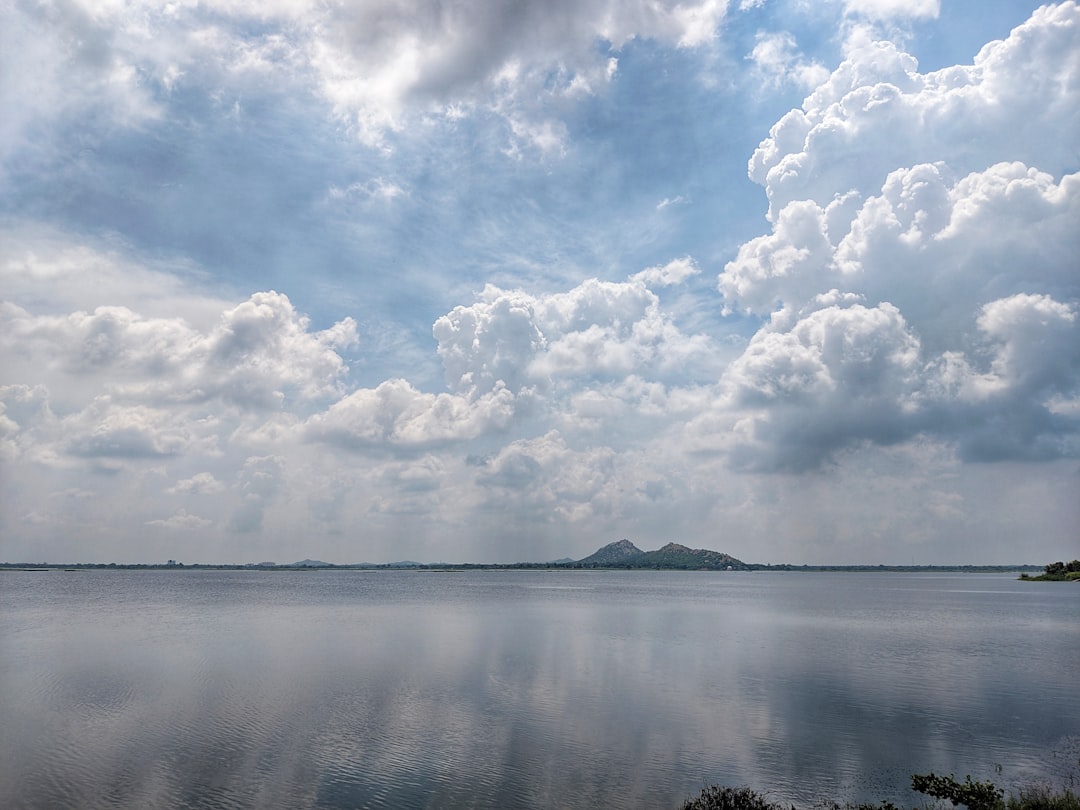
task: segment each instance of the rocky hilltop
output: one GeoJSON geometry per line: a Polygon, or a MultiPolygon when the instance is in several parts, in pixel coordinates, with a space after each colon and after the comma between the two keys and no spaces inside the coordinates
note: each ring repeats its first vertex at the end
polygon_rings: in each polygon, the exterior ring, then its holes
{"type": "Polygon", "coordinates": [[[589,568],[596,567],[673,569],[736,570],[748,570],[750,566],[725,553],[704,549],[694,549],[675,543],[669,543],[658,550],[645,552],[638,548],[630,540],[625,539],[606,545],[591,555],[568,565],[589,568]]]}
{"type": "Polygon", "coordinates": [[[621,566],[631,561],[639,558],[645,553],[626,538],[606,545],[587,557],[573,563],[579,566],[592,567],[621,566]]]}

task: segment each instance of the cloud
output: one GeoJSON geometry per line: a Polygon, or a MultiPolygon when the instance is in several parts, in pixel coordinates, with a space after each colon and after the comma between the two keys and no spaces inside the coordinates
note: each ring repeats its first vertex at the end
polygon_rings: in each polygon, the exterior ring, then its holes
{"type": "Polygon", "coordinates": [[[120,127],[136,127],[163,114],[163,100],[210,75],[228,79],[230,85],[286,83],[320,93],[364,144],[388,149],[387,136],[426,116],[459,117],[472,111],[498,114],[510,124],[512,143],[548,151],[559,148],[564,138],[559,121],[545,110],[595,92],[610,83],[618,50],[637,37],[684,48],[697,48],[712,41],[726,14],[725,0],[589,0],[585,2],[481,2],[474,0],[446,5],[413,0],[376,0],[362,4],[255,3],[244,0],[220,0],[193,5],[67,3],[63,10],[20,2],[6,13],[2,77],[13,77],[0,87],[13,101],[4,107],[18,112],[0,128],[0,162],[31,146],[30,133],[58,119],[90,115],[120,127]]]}
{"type": "Polygon", "coordinates": [[[1080,7],[1074,1],[1040,8],[1005,40],[988,43],[968,66],[959,65],[921,75],[915,59],[890,42],[872,42],[857,47],[820,87],[774,125],[749,162],[749,177],[766,188],[773,221],[790,201],[803,200],[826,206],[838,195],[852,190],[863,192],[879,187],[890,171],[923,163],[944,162],[961,175],[1003,161],[1020,161],[1054,174],[1075,169],[1075,149],[1070,139],[1060,135],[1080,129],[1080,87],[1073,78],[1080,72],[1080,7]]]}
{"type": "Polygon", "coordinates": [[[194,531],[204,529],[212,525],[212,521],[206,519],[190,513],[183,509],[178,509],[171,517],[163,519],[155,519],[146,521],[146,525],[181,531],[194,531]]]}
{"type": "Polygon", "coordinates": [[[1069,253],[1080,245],[1074,224],[1080,214],[1080,175],[1066,175],[1056,184],[1050,175],[1019,163],[1001,163],[957,179],[946,164],[921,164],[890,172],[879,192],[862,199],[857,195],[836,196],[826,207],[809,200],[794,201],[781,210],[771,233],[746,242],[718,278],[726,307],[766,315],[781,306],[793,312],[814,304],[815,295],[833,288],[898,305],[934,341],[965,325],[959,318],[976,302],[1025,288],[1075,296],[1077,283],[1069,253]]]}
{"type": "Polygon", "coordinates": [[[227,526],[231,531],[242,534],[249,534],[262,530],[265,512],[273,503],[283,488],[286,475],[286,459],[278,456],[251,456],[244,460],[234,488],[240,496],[227,526]]]}
{"type": "Polygon", "coordinates": [[[545,523],[564,520],[574,521],[611,511],[611,502],[618,497],[615,473],[615,453],[609,448],[573,450],[556,430],[539,437],[511,442],[485,463],[477,475],[477,483],[488,491],[480,509],[498,514],[511,513],[521,517],[545,523]]]}
{"type": "Polygon", "coordinates": [[[117,239],[90,240],[34,220],[8,218],[0,222],[0,277],[6,301],[18,302],[38,314],[58,315],[98,307],[118,307],[130,309],[147,317],[173,319],[179,318],[201,327],[215,322],[228,302],[193,285],[192,280],[205,277],[205,273],[183,261],[149,261],[144,257],[133,256],[129,248],[117,239]]]}
{"type": "Polygon", "coordinates": [[[919,342],[895,307],[885,304],[871,308],[858,304],[827,306],[804,317],[786,331],[762,330],[753,338],[743,355],[730,365],[721,382],[721,397],[718,410],[698,418],[687,427],[699,445],[725,453],[737,468],[800,471],[817,468],[834,458],[837,451],[866,442],[887,445],[909,437],[920,428],[912,412],[921,367],[919,342]]]}
{"type": "Polygon", "coordinates": [[[790,82],[806,90],[816,87],[829,78],[829,71],[820,63],[807,59],[799,53],[795,37],[788,31],[773,32],[759,31],[756,36],[754,48],[747,57],[770,83],[778,85],[786,82],[790,82]]]}
{"type": "Polygon", "coordinates": [[[329,190],[329,197],[333,200],[342,200],[354,197],[359,197],[368,201],[388,202],[403,196],[407,196],[407,192],[400,186],[381,177],[377,177],[365,183],[355,183],[343,188],[333,185],[329,190]]]}
{"type": "Polygon", "coordinates": [[[165,490],[168,494],[199,495],[217,495],[227,490],[224,484],[216,479],[212,473],[206,472],[201,472],[189,478],[177,481],[175,485],[165,490]]]}
{"type": "Polygon", "coordinates": [[[789,468],[816,467],[856,441],[889,443],[927,433],[953,444],[964,459],[981,461],[1075,456],[1080,424],[1058,405],[1080,396],[1076,346],[1080,344],[1076,312],[1080,289],[1072,258],[1080,248],[1080,176],[1068,175],[1056,184],[1051,176],[1017,163],[1005,163],[949,182],[945,164],[923,165],[890,173],[879,195],[868,197],[856,211],[846,199],[823,208],[810,201],[792,201],[780,213],[772,234],[747,242],[718,279],[727,305],[771,316],[723,378],[737,413],[711,424],[710,432],[738,424],[744,438],[722,446],[747,464],[789,468]],[[850,349],[876,352],[851,365],[850,349]]]}
{"type": "Polygon", "coordinates": [[[220,326],[207,339],[207,368],[226,370],[210,389],[219,391],[228,400],[250,407],[277,405],[288,391],[305,398],[312,399],[340,392],[339,378],[345,373],[344,363],[337,350],[352,347],[358,340],[355,321],[348,317],[322,332],[310,333],[308,317],[297,314],[286,296],[272,291],[255,294],[247,301],[224,314],[220,326]]]}
{"type": "Polygon", "coordinates": [[[42,385],[13,384],[0,386],[0,458],[7,462],[19,460],[33,460],[50,464],[55,452],[50,445],[51,438],[55,436],[58,428],[58,419],[50,407],[48,390],[42,385]]]}
{"type": "Polygon", "coordinates": [[[355,391],[332,405],[326,412],[314,415],[304,428],[304,434],[309,440],[329,443],[354,449],[405,448],[421,448],[469,439],[505,428],[515,413],[515,396],[503,385],[497,382],[492,390],[473,397],[444,393],[438,395],[422,393],[405,380],[397,379],[384,382],[375,388],[355,391]]]}
{"type": "Polygon", "coordinates": [[[659,286],[680,281],[692,275],[693,265],[686,260],[678,260],[662,268],[650,268],[624,284],[590,279],[566,293],[536,296],[520,291],[505,291],[488,284],[472,306],[459,306],[436,321],[433,330],[450,386],[462,392],[486,392],[501,380],[512,392],[539,385],[545,389],[563,379],[609,379],[635,373],[662,378],[690,373],[696,364],[705,375],[714,365],[712,344],[704,335],[685,335],[661,309],[658,297],[645,286],[645,278],[659,286]]]}
{"type": "Polygon", "coordinates": [[[66,453],[75,456],[92,458],[143,459],[174,456],[193,449],[199,438],[185,420],[163,410],[142,406],[127,406],[115,404],[109,396],[101,396],[85,409],[62,420],[60,431],[65,437],[64,448],[66,453]]]}
{"type": "Polygon", "coordinates": [[[750,162],[751,177],[764,185],[770,200],[771,233],[746,241],[717,278],[726,311],[750,313],[767,320],[723,376],[719,401],[688,424],[688,433],[741,469],[800,471],[835,463],[862,445],[888,446],[925,437],[942,442],[968,463],[1074,458],[1080,450],[1080,425],[1070,404],[1079,398],[1077,357],[1079,284],[1074,257],[1080,254],[1080,175],[1061,172],[1075,167],[1075,149],[1058,133],[1075,131],[1076,119],[1076,36],[1080,29],[1080,6],[1066,3],[1040,9],[1005,40],[984,46],[973,64],[920,75],[914,60],[890,43],[860,44],[821,87],[775,125],[750,162]]]}
{"type": "Polygon", "coordinates": [[[222,314],[216,327],[204,332],[177,318],[147,318],[124,307],[103,307],[61,315],[36,315],[6,303],[0,313],[6,331],[0,342],[12,352],[75,377],[96,377],[105,380],[105,390],[112,399],[144,402],[162,406],[171,403],[198,403],[216,399],[244,410],[279,409],[288,396],[310,401],[339,394],[346,365],[338,351],[357,344],[356,323],[349,317],[323,331],[311,332],[308,318],[296,312],[288,298],[272,291],[259,293],[222,314]]]}
{"type": "Polygon", "coordinates": [[[656,210],[660,211],[672,206],[678,206],[687,205],[690,203],[690,199],[683,195],[678,195],[672,198],[666,197],[656,205],[656,210]]]}
{"type": "Polygon", "coordinates": [[[940,7],[939,0],[844,0],[845,11],[849,14],[876,20],[888,20],[898,18],[935,18],[939,15],[940,7]]]}
{"type": "Polygon", "coordinates": [[[630,281],[639,281],[647,286],[667,287],[680,284],[687,279],[700,273],[696,263],[690,256],[673,260],[665,265],[650,267],[631,276],[630,281]]]}
{"type": "Polygon", "coordinates": [[[161,115],[161,109],[143,79],[137,59],[118,48],[115,32],[99,16],[100,9],[79,3],[45,4],[19,2],[6,5],[0,30],[0,96],[5,114],[0,118],[0,185],[7,182],[12,156],[21,152],[35,158],[41,149],[33,136],[58,119],[75,118],[85,122],[105,120],[122,127],[136,127],[161,115]]]}

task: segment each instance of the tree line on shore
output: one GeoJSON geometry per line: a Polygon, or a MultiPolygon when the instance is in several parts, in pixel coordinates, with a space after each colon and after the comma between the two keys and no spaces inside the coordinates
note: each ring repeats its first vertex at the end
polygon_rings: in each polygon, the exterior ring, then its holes
{"type": "Polygon", "coordinates": [[[1060,561],[1049,564],[1045,566],[1045,572],[1041,575],[1035,577],[1031,577],[1026,573],[1021,573],[1020,579],[1035,581],[1080,581],[1080,560],[1074,560],[1067,563],[1060,561]]]}

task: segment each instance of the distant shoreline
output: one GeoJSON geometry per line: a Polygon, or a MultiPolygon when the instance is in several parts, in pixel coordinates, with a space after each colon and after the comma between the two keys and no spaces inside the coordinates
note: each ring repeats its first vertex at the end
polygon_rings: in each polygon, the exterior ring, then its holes
{"type": "Polygon", "coordinates": [[[737,571],[725,571],[712,568],[684,566],[583,565],[579,563],[528,563],[494,564],[467,563],[459,564],[441,563],[429,564],[279,565],[257,564],[158,564],[146,563],[130,564],[108,563],[5,563],[0,563],[0,571],[20,571],[25,572],[107,570],[188,571],[212,570],[281,572],[286,571],[413,571],[443,572],[496,570],[611,571],[706,571],[714,573],[735,573],[760,571],[789,572],[976,573],[1017,573],[1043,571],[1045,566],[1033,565],[834,565],[746,564],[737,571]]]}

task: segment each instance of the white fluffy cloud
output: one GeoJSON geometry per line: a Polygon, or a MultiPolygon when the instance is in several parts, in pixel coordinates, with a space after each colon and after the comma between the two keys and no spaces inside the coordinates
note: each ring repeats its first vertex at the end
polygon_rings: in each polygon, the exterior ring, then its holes
{"type": "Polygon", "coordinates": [[[879,187],[889,172],[921,163],[943,161],[961,175],[1003,161],[1020,161],[1053,174],[1076,169],[1075,141],[1068,134],[1080,130],[1080,9],[1074,1],[1040,8],[1005,40],[988,43],[969,66],[960,65],[925,74],[918,73],[916,60],[890,42],[873,42],[856,48],[825,83],[807,97],[801,109],[792,110],[774,125],[749,162],[750,177],[765,187],[773,220],[792,201],[809,200],[826,207],[838,195],[853,190],[865,193],[879,187]]]}
{"type": "Polygon", "coordinates": [[[787,31],[773,32],[759,31],[756,37],[755,45],[748,57],[768,81],[776,84],[791,82],[805,90],[816,87],[829,77],[829,71],[821,64],[805,58],[798,50],[796,41],[793,35],[787,31]]]}
{"type": "Polygon", "coordinates": [[[355,449],[418,448],[470,439],[505,428],[515,413],[515,396],[503,385],[497,382],[493,389],[475,397],[444,393],[436,395],[420,392],[405,380],[397,379],[382,383],[374,389],[360,389],[334,403],[326,412],[312,417],[305,428],[308,439],[341,445],[355,449]]]}
{"type": "Polygon", "coordinates": [[[191,477],[178,481],[174,486],[166,490],[169,494],[200,495],[216,495],[225,491],[225,485],[216,479],[212,473],[206,472],[201,472],[191,477]]]}
{"type": "Polygon", "coordinates": [[[841,450],[864,442],[888,444],[910,436],[916,428],[911,425],[921,370],[919,342],[895,306],[833,305],[813,311],[785,331],[764,329],[753,338],[744,354],[730,365],[722,381],[722,398],[713,412],[701,415],[688,428],[688,434],[701,444],[728,455],[736,467],[763,470],[802,470],[819,467],[841,450]]]}
{"type": "Polygon", "coordinates": [[[148,520],[145,525],[180,531],[195,531],[202,530],[211,525],[212,521],[189,513],[182,508],[168,518],[148,520]]]}
{"type": "MultiPolygon", "coordinates": [[[[1076,348],[1080,343],[1076,314],[1080,288],[1074,262],[1080,248],[1080,177],[1069,174],[1056,183],[1050,175],[1017,163],[1003,163],[949,182],[945,163],[892,171],[880,192],[853,210],[853,198],[840,198],[824,208],[812,201],[794,201],[781,210],[772,233],[746,243],[718,279],[726,306],[772,316],[724,377],[737,404],[749,407],[732,438],[746,464],[797,468],[818,465],[854,442],[895,442],[921,433],[940,436],[971,460],[1068,456],[1076,454],[1078,425],[1066,406],[1080,395],[1076,348]],[[872,352],[851,366],[845,351],[872,352]]],[[[733,419],[711,423],[711,432],[737,423],[733,419]]]]}
{"type": "Polygon", "coordinates": [[[578,521],[611,511],[614,502],[619,501],[615,452],[605,447],[576,450],[572,449],[556,430],[542,436],[511,442],[483,464],[478,477],[478,484],[487,490],[483,508],[505,514],[508,508],[516,515],[543,522],[578,521]]]}
{"type": "Polygon", "coordinates": [[[350,317],[321,332],[310,332],[308,318],[296,312],[286,296],[273,292],[255,293],[250,299],[223,313],[216,328],[204,333],[178,318],[146,318],[124,307],[98,307],[92,312],[76,312],[66,315],[35,315],[8,303],[0,311],[5,333],[0,342],[13,356],[23,355],[30,364],[42,363],[72,377],[100,375],[109,396],[117,400],[195,403],[218,399],[242,409],[280,408],[287,396],[306,401],[339,394],[346,365],[338,352],[357,343],[356,324],[350,317]]]}
{"type": "Polygon", "coordinates": [[[660,285],[677,283],[695,272],[692,265],[680,259],[662,268],[650,268],[624,283],[589,280],[568,292],[538,297],[521,291],[507,291],[488,285],[472,306],[460,306],[436,321],[433,330],[451,387],[463,392],[485,392],[501,381],[513,391],[534,386],[545,388],[567,378],[581,380],[618,378],[634,373],[661,379],[674,375],[681,377],[713,369],[715,348],[704,335],[684,335],[660,308],[658,296],[645,286],[645,280],[660,285]]]}
{"type": "Polygon", "coordinates": [[[630,281],[640,281],[648,287],[667,287],[677,285],[689,278],[699,274],[700,270],[693,258],[688,256],[672,260],[664,265],[650,267],[631,276],[630,281]]]}
{"type": "Polygon", "coordinates": [[[1057,183],[1049,174],[1018,163],[1001,163],[955,180],[947,164],[924,164],[891,172],[878,192],[863,199],[857,195],[838,196],[825,206],[809,200],[793,201],[780,211],[772,233],[746,242],[719,277],[726,307],[766,315],[780,306],[793,313],[813,304],[816,296],[832,288],[865,296],[873,302],[888,301],[897,304],[920,329],[936,337],[971,326],[959,319],[989,298],[1026,289],[1070,296],[1077,294],[1073,252],[1080,248],[1080,237],[1075,226],[1080,216],[1080,175],[1066,175],[1057,183]]]}
{"type": "Polygon", "coordinates": [[[972,64],[920,75],[914,60],[889,42],[859,45],[824,84],[778,123],[750,161],[750,174],[768,193],[773,232],[746,242],[718,278],[725,308],[769,319],[724,376],[724,394],[731,410],[715,409],[695,421],[692,429],[739,464],[761,469],[815,468],[858,444],[889,444],[928,435],[945,442],[969,461],[1074,457],[1080,428],[1070,405],[1080,396],[1077,368],[1080,232],[1080,177],[1074,171],[1080,90],[1080,7],[1071,2],[1040,9],[1005,40],[988,44],[972,64]]]}

